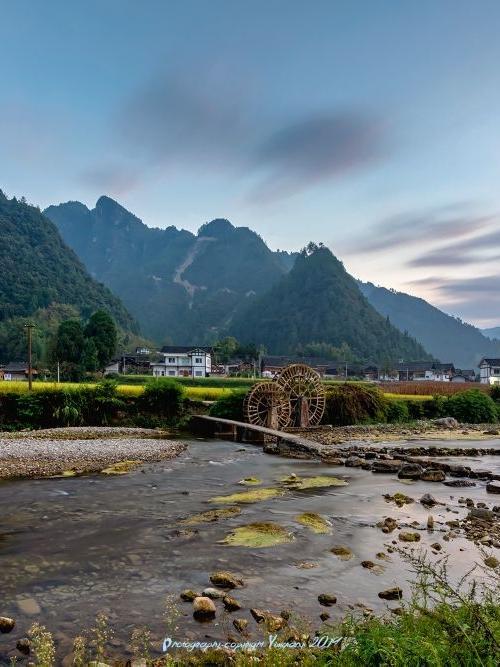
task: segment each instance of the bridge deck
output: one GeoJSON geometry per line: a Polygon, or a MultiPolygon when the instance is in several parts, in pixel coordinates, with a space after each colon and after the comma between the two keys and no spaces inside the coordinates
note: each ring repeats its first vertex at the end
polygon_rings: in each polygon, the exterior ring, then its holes
{"type": "Polygon", "coordinates": [[[282,441],[308,449],[317,449],[319,445],[315,442],[307,439],[295,434],[276,430],[269,428],[229,419],[214,417],[206,415],[195,415],[194,419],[206,421],[225,425],[235,429],[248,430],[277,438],[279,442],[282,441]]]}

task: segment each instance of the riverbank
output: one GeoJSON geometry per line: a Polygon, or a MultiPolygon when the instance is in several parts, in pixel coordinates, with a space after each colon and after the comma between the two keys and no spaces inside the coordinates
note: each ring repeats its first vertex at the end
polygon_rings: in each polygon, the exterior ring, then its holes
{"type": "Polygon", "coordinates": [[[70,477],[85,473],[102,472],[109,474],[121,474],[142,463],[150,463],[173,459],[186,449],[185,443],[168,439],[165,430],[115,427],[70,427],[72,428],[49,429],[25,432],[0,433],[0,479],[49,477],[60,475],[70,477]]]}

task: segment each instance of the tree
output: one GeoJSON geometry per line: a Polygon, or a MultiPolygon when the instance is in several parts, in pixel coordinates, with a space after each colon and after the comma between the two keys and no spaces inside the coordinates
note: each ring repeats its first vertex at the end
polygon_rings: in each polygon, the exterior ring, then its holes
{"type": "Polygon", "coordinates": [[[112,358],[115,352],[117,344],[117,330],[115,322],[109,314],[103,310],[99,310],[92,314],[84,331],[86,338],[92,340],[96,348],[98,367],[103,370],[112,358]]]}
{"type": "Polygon", "coordinates": [[[98,357],[97,348],[93,339],[88,337],[85,341],[82,353],[81,364],[82,362],[82,367],[85,371],[90,373],[95,372],[98,368],[99,362],[98,357]]]}
{"type": "Polygon", "coordinates": [[[64,320],[59,326],[56,335],[56,342],[54,352],[55,360],[63,363],[80,364],[82,352],[84,345],[84,333],[80,321],[75,319],[64,320]]]}

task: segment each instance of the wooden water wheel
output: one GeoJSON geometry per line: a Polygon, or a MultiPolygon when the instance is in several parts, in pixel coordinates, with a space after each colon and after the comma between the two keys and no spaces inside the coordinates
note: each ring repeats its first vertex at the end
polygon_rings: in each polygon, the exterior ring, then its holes
{"type": "Polygon", "coordinates": [[[319,375],[315,370],[304,364],[293,364],[283,369],[275,381],[289,398],[291,406],[290,426],[304,427],[318,425],[323,417],[325,406],[325,395],[324,388],[319,375]]]}
{"type": "Polygon", "coordinates": [[[291,412],[291,404],[288,396],[278,384],[274,382],[263,382],[255,385],[248,393],[245,398],[244,405],[244,412],[246,421],[251,424],[268,427],[277,430],[286,427],[289,423],[291,412]]]}

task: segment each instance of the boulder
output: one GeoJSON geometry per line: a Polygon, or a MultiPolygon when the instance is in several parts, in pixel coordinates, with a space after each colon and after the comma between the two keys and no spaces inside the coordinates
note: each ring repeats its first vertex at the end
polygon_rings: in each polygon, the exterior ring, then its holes
{"type": "Polygon", "coordinates": [[[280,616],[274,615],[268,611],[255,609],[250,609],[251,614],[258,624],[265,623],[266,627],[269,632],[275,632],[281,629],[286,625],[286,621],[280,616]]]}
{"type": "Polygon", "coordinates": [[[375,460],[372,465],[372,469],[374,473],[397,473],[401,466],[401,461],[397,460],[375,460]]]}
{"type": "Polygon", "coordinates": [[[459,422],[455,418],[449,417],[445,417],[432,420],[433,424],[440,427],[451,429],[455,429],[459,428],[459,422]]]}
{"type": "Polygon", "coordinates": [[[426,493],[421,497],[419,502],[423,505],[429,507],[435,506],[435,505],[439,504],[437,500],[431,495],[433,494],[426,493]]]}
{"type": "Polygon", "coordinates": [[[424,471],[424,468],[420,464],[414,463],[404,463],[400,468],[398,472],[398,478],[403,479],[412,479],[416,480],[419,479],[424,471]]]}
{"type": "Polygon", "coordinates": [[[483,521],[492,522],[495,518],[494,512],[488,509],[476,507],[471,509],[468,514],[467,519],[472,520],[476,520],[478,519],[483,521]]]}
{"type": "Polygon", "coordinates": [[[185,601],[192,602],[196,597],[200,597],[199,593],[197,593],[190,589],[186,589],[180,593],[180,598],[185,601]]]}
{"type": "Polygon", "coordinates": [[[239,610],[242,606],[236,599],[228,595],[225,595],[222,600],[223,603],[226,610],[226,611],[230,612],[239,610]]]}
{"type": "Polygon", "coordinates": [[[378,597],[385,600],[397,600],[402,598],[403,592],[401,588],[397,587],[393,587],[385,590],[378,593],[378,597]]]}
{"type": "Polygon", "coordinates": [[[361,458],[358,456],[349,456],[345,461],[345,466],[348,467],[360,467],[364,465],[365,461],[361,458]]]}
{"type": "Polygon", "coordinates": [[[444,481],[446,477],[444,471],[437,469],[426,469],[421,476],[421,481],[439,482],[444,481]]]}
{"type": "Polygon", "coordinates": [[[320,615],[320,619],[324,622],[328,620],[330,618],[330,614],[327,612],[322,612],[320,615]]]}
{"type": "Polygon", "coordinates": [[[361,566],[367,569],[372,569],[375,567],[375,563],[369,560],[365,560],[361,562],[361,566]]]}
{"type": "Polygon", "coordinates": [[[216,588],[208,587],[202,591],[202,596],[207,597],[214,600],[222,598],[224,595],[224,593],[216,588]]]}
{"type": "Polygon", "coordinates": [[[455,488],[459,488],[474,487],[477,485],[473,482],[468,481],[468,480],[459,479],[457,480],[444,481],[443,484],[449,487],[455,488]]]}
{"type": "Polygon", "coordinates": [[[326,593],[321,593],[323,594],[318,595],[318,600],[321,605],[326,606],[330,606],[334,605],[337,601],[337,599],[335,595],[326,593]]]}
{"type": "Polygon", "coordinates": [[[409,542],[416,542],[420,541],[421,538],[419,534],[415,532],[407,531],[401,531],[398,536],[400,541],[409,542]]]}
{"type": "Polygon", "coordinates": [[[437,551],[440,551],[442,548],[441,543],[440,545],[437,541],[436,543],[431,544],[431,548],[437,551]]]}
{"type": "Polygon", "coordinates": [[[241,634],[243,634],[246,630],[248,626],[248,620],[243,618],[238,618],[233,620],[233,625],[237,631],[241,634]]]}
{"type": "Polygon", "coordinates": [[[500,492],[500,483],[498,482],[489,482],[486,486],[486,490],[488,493],[492,493],[499,494],[500,492]]]}
{"type": "Polygon", "coordinates": [[[210,598],[202,596],[194,598],[193,605],[193,614],[195,618],[208,619],[215,617],[216,609],[214,602],[210,598]]]}
{"type": "Polygon", "coordinates": [[[243,586],[244,584],[243,580],[237,577],[231,573],[227,571],[216,571],[210,575],[210,579],[211,583],[218,587],[225,589],[232,589],[243,586]]]}
{"type": "Polygon", "coordinates": [[[30,654],[31,646],[30,640],[27,638],[22,638],[17,641],[16,646],[19,652],[20,652],[25,655],[29,655],[30,654]]]}
{"type": "Polygon", "coordinates": [[[0,632],[4,634],[9,633],[12,631],[15,626],[15,620],[9,617],[6,617],[0,616],[0,632]]]}

